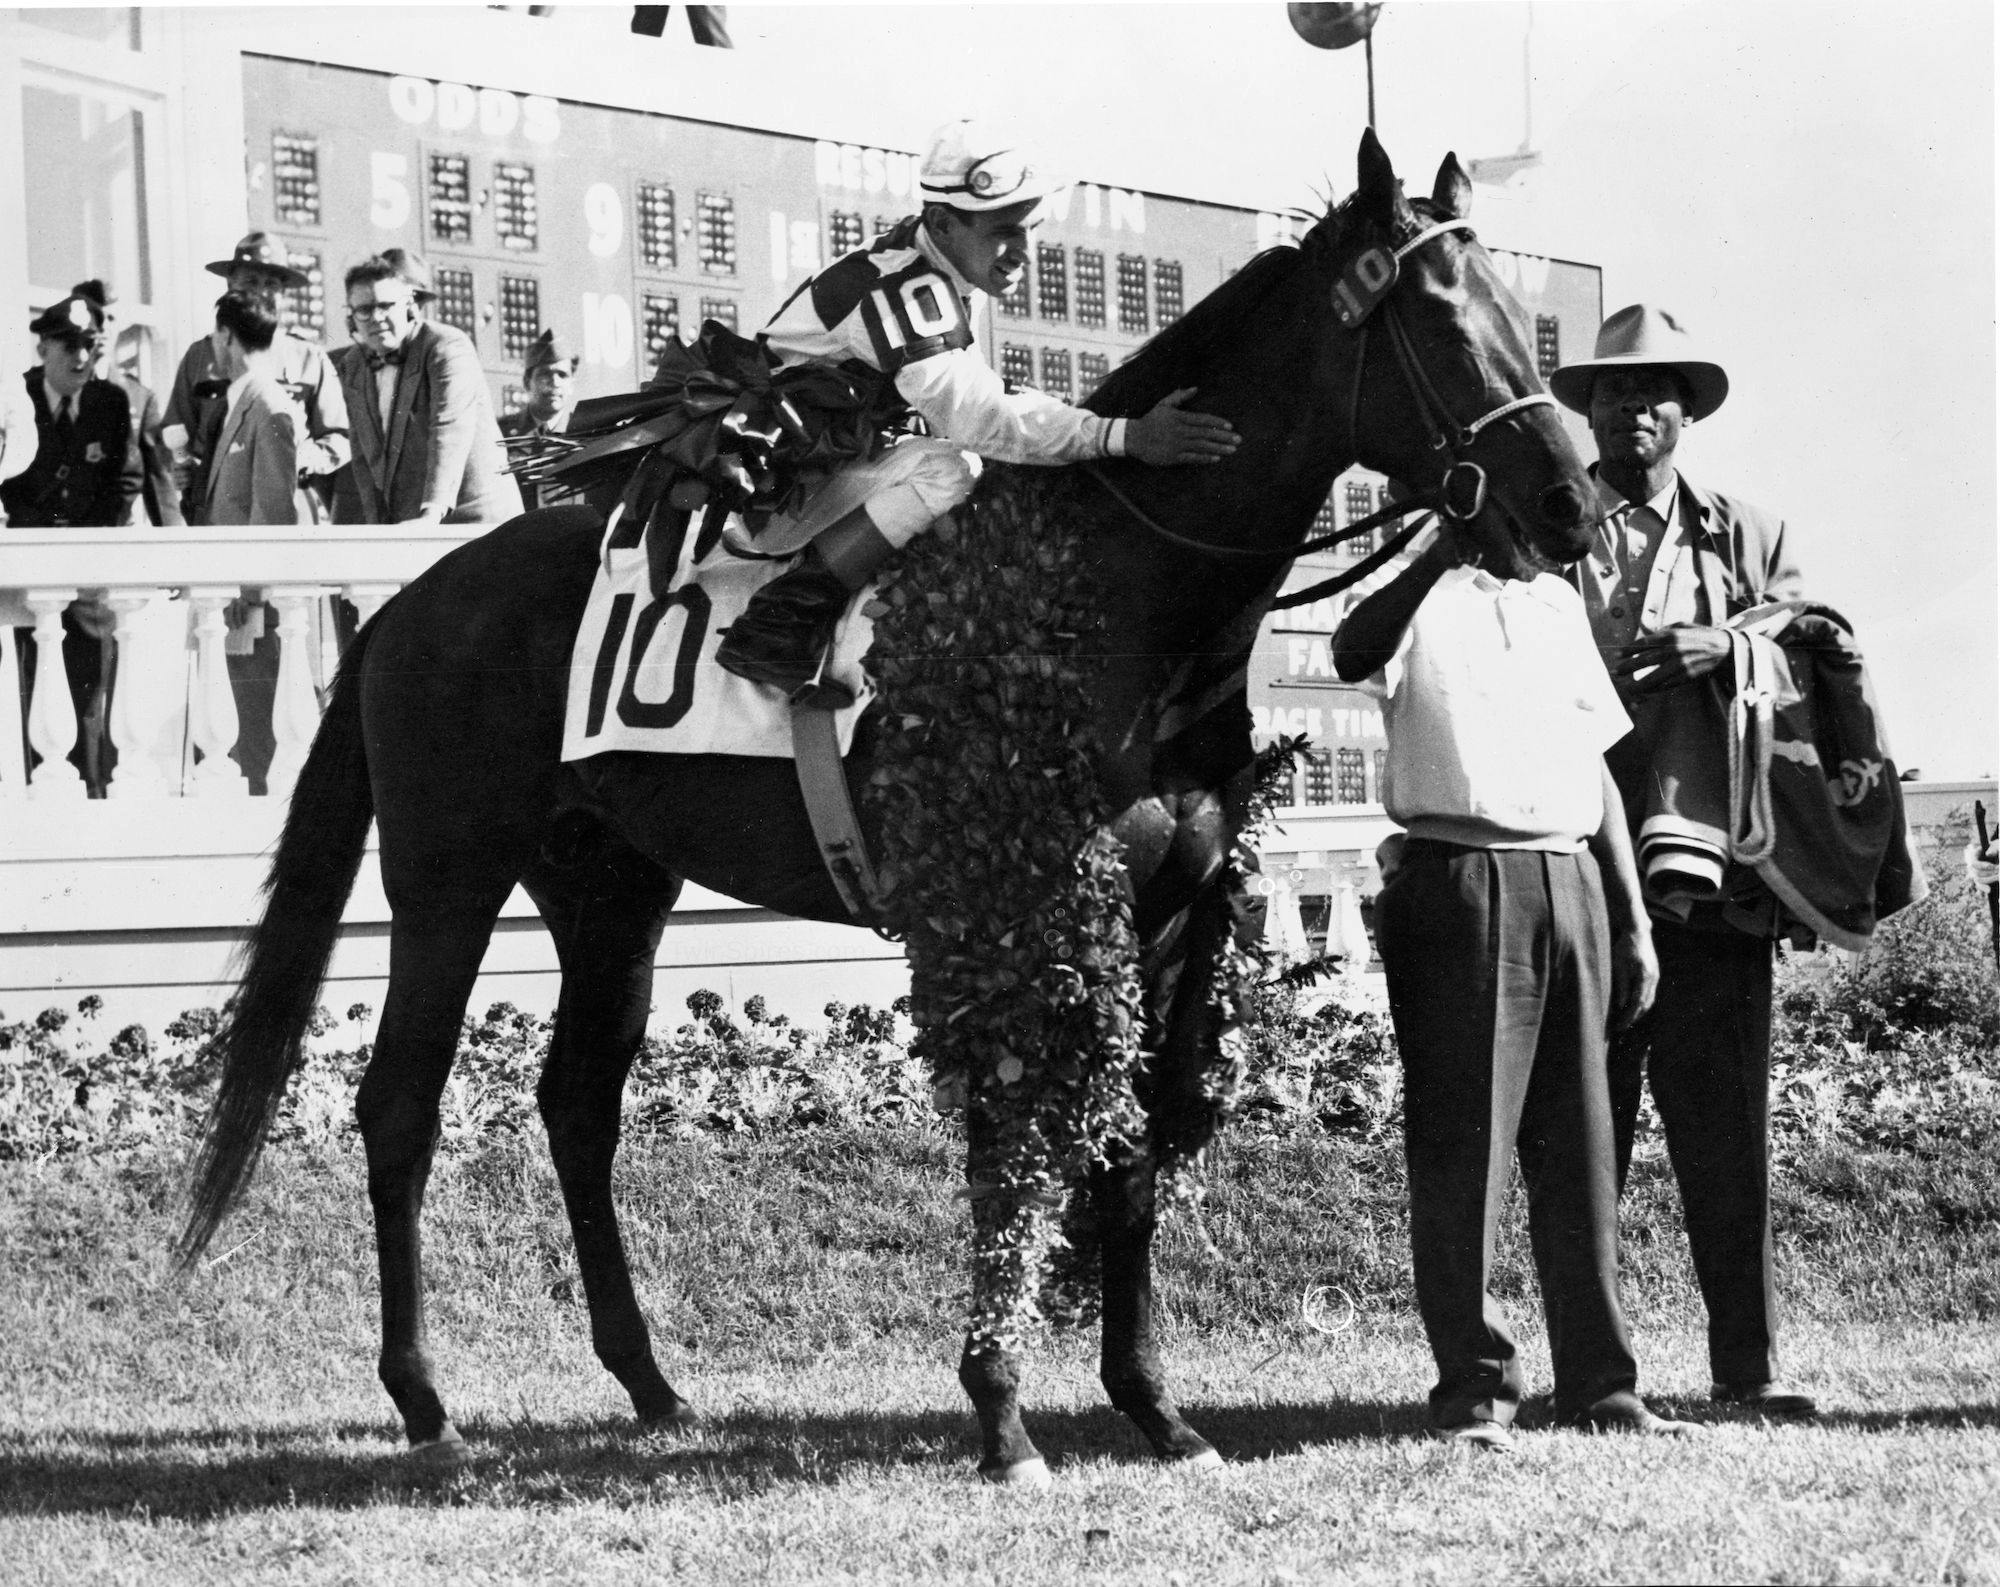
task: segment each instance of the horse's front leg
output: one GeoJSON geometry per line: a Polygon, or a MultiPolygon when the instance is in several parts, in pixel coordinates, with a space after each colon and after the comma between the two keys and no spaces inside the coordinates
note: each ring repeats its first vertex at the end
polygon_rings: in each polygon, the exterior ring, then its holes
{"type": "Polygon", "coordinates": [[[1168,1389],[1155,1336],[1151,1251],[1157,1220],[1155,1161],[1149,1152],[1133,1152],[1093,1174],[1090,1186],[1102,1250],[1102,1331],[1100,1377],[1114,1406],[1133,1421],[1161,1460],[1204,1469],[1221,1465],[1221,1455],[1182,1418],[1168,1389]]]}
{"type": "MultiPolygon", "coordinates": [[[[1052,1481],[1046,1463],[1021,1423],[1019,1397],[1022,1373],[1021,1354],[969,1330],[959,1369],[959,1380],[972,1402],[981,1432],[980,1476],[991,1482],[1045,1488],[1052,1481]]],[[[977,1249],[984,1249],[1014,1216],[1016,1204],[1013,1197],[997,1193],[997,1155],[993,1148],[994,1130],[975,1096],[967,1110],[967,1182],[977,1249]]],[[[985,1313],[988,1281],[981,1263],[974,1261],[974,1315],[985,1313]]]]}

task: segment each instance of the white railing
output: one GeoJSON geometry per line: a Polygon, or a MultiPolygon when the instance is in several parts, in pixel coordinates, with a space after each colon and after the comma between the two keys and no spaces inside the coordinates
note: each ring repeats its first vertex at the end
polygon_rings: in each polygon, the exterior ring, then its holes
{"type": "Polygon", "coordinates": [[[271,726],[276,746],[266,781],[271,795],[288,794],[320,720],[310,647],[311,609],[322,597],[338,594],[355,603],[364,622],[395,592],[455,547],[486,532],[488,526],[466,525],[427,529],[325,525],[312,527],[19,530],[0,526],[0,800],[76,801],[86,798],[85,782],[67,758],[80,729],[61,658],[63,610],[81,597],[100,599],[114,615],[118,668],[107,729],[118,756],[106,793],[113,798],[241,798],[249,785],[232,757],[241,726],[224,652],[225,608],[245,596],[270,603],[278,613],[279,658],[271,726]],[[33,689],[23,717],[12,628],[30,631],[37,659],[33,689]],[[23,751],[24,730],[38,765],[23,751]]]}

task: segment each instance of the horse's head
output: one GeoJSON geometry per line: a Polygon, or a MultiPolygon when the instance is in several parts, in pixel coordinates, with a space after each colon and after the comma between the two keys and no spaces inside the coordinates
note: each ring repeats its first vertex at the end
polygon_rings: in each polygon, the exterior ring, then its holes
{"type": "Polygon", "coordinates": [[[1415,492],[1442,491],[1444,510],[1462,523],[1495,569],[1519,578],[1579,559],[1588,546],[1591,483],[1538,374],[1524,311],[1501,280],[1490,257],[1465,225],[1472,187],[1454,155],[1445,157],[1429,199],[1410,202],[1371,128],[1360,141],[1357,190],[1308,234],[1303,246],[1329,281],[1333,313],[1348,335],[1362,339],[1354,380],[1351,449],[1357,460],[1415,492]]]}

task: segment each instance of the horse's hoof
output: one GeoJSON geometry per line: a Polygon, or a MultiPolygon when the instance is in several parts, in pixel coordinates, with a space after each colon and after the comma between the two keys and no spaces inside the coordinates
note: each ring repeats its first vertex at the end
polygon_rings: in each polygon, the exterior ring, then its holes
{"type": "Polygon", "coordinates": [[[980,1475],[988,1483],[1032,1491],[1046,1491],[1052,1487],[1053,1478],[1044,1460],[1038,1456],[1009,1465],[980,1468],[980,1475]]]}
{"type": "Polygon", "coordinates": [[[670,1409],[637,1413],[637,1417],[641,1430],[646,1432],[667,1431],[691,1432],[700,1429],[702,1419],[697,1411],[685,1401],[677,1401],[670,1409]]]}
{"type": "Polygon", "coordinates": [[[1221,1470],[1226,1464],[1223,1457],[1213,1447],[1203,1444],[1200,1448],[1184,1453],[1167,1455],[1162,1463],[1181,1471],[1196,1473],[1206,1473],[1221,1470]]]}
{"type": "Polygon", "coordinates": [[[411,1468],[424,1473],[446,1473],[460,1469],[470,1464],[472,1457],[464,1438],[449,1422],[436,1438],[411,1444],[404,1458],[411,1468]]]}

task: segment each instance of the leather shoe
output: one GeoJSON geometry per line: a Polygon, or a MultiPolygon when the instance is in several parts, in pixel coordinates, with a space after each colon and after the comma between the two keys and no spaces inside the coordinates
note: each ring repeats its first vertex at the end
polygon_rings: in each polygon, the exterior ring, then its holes
{"type": "Polygon", "coordinates": [[[1429,1436],[1436,1440],[1467,1446],[1484,1453],[1499,1455],[1515,1453],[1516,1445],[1510,1429],[1504,1424],[1489,1420],[1476,1420],[1452,1426],[1429,1428],[1429,1436]]]}
{"type": "Polygon", "coordinates": [[[1800,1421],[1817,1419],[1818,1409],[1812,1397],[1774,1382],[1752,1383],[1732,1383],[1716,1382],[1711,1387],[1710,1398],[1713,1403],[1751,1411],[1768,1418],[1800,1421]]]}
{"type": "Polygon", "coordinates": [[[1597,1432],[1616,1432],[1654,1436],[1686,1436],[1699,1434],[1702,1430],[1698,1424],[1659,1416],[1650,1410],[1635,1392],[1617,1391],[1598,1400],[1582,1410],[1561,1414],[1558,1419],[1561,1425],[1577,1430],[1597,1432]]]}

